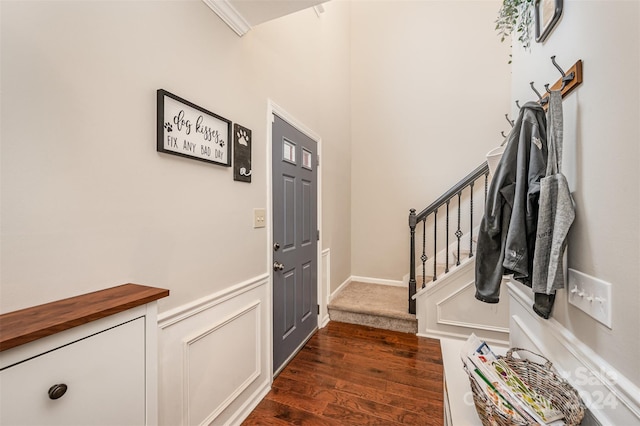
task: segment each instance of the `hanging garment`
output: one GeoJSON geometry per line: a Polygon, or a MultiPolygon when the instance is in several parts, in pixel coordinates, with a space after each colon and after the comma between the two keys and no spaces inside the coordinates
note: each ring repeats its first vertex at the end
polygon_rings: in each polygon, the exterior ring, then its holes
{"type": "Polygon", "coordinates": [[[567,235],[575,217],[575,209],[566,178],[561,172],[563,145],[563,122],[562,99],[560,91],[552,91],[550,97],[547,121],[548,125],[547,134],[548,156],[546,174],[540,183],[540,204],[538,216],[538,228],[534,253],[532,280],[532,290],[537,293],[533,308],[536,313],[544,318],[548,318],[553,306],[555,291],[564,288],[564,276],[563,255],[566,247],[567,235]]]}
{"type": "Polygon", "coordinates": [[[546,173],[547,154],[546,133],[546,118],[543,108],[535,102],[527,102],[520,110],[519,115],[508,137],[508,142],[490,185],[478,236],[476,259],[476,298],[487,303],[495,303],[499,301],[500,286],[503,275],[513,274],[514,279],[522,282],[530,287],[538,217],[539,185],[540,180],[546,173]]]}

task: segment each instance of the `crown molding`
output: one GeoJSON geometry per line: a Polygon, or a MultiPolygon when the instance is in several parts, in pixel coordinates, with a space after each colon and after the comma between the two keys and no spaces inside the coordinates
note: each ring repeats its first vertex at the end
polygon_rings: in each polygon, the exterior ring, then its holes
{"type": "Polygon", "coordinates": [[[249,31],[252,27],[247,21],[231,4],[228,0],[203,0],[204,3],[210,8],[237,34],[241,37],[249,31]]]}

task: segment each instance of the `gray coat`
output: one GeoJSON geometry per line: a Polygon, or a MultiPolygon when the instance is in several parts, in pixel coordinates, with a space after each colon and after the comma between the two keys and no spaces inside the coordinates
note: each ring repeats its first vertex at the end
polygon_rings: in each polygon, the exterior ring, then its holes
{"type": "Polygon", "coordinates": [[[500,285],[503,275],[513,274],[513,278],[530,286],[537,227],[540,183],[546,172],[547,153],[545,112],[541,106],[534,102],[527,102],[521,109],[513,128],[508,137],[508,144],[489,187],[485,209],[478,236],[476,259],[476,298],[487,303],[495,303],[499,301],[500,285]]]}

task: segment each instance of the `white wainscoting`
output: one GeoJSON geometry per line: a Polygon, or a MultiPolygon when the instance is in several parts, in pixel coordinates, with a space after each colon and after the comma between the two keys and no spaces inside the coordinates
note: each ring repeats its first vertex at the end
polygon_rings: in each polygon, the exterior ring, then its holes
{"type": "Polygon", "coordinates": [[[506,301],[507,293],[503,285],[501,289],[501,298],[505,302],[497,304],[489,304],[479,301],[475,297],[475,269],[473,260],[467,260],[451,272],[417,292],[416,297],[416,306],[419,336],[435,338],[448,338],[466,340],[472,332],[491,344],[507,345],[509,336],[509,313],[506,301]]]}
{"type": "Polygon", "coordinates": [[[640,425],[640,389],[615,369],[556,320],[552,318],[544,320],[532,311],[533,299],[531,290],[518,283],[510,282],[508,286],[510,303],[510,338],[512,347],[522,347],[544,355],[552,362],[557,371],[577,389],[589,410],[582,424],[585,426],[597,424],[608,425],[640,425]]]}
{"type": "Polygon", "coordinates": [[[322,270],[322,282],[319,286],[319,294],[318,298],[320,309],[320,315],[318,319],[318,327],[321,328],[325,327],[330,321],[328,310],[328,305],[330,301],[330,296],[329,292],[330,286],[330,259],[331,257],[329,248],[322,250],[322,262],[321,266],[322,270]]]}
{"type": "Polygon", "coordinates": [[[159,424],[168,426],[183,425],[238,425],[269,391],[271,382],[270,314],[269,275],[266,274],[159,315],[159,424]]]}

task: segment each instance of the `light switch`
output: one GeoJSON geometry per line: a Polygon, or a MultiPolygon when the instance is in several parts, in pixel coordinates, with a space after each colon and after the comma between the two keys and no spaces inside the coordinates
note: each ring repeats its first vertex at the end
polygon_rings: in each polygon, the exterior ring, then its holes
{"type": "Polygon", "coordinates": [[[255,208],[254,211],[254,223],[253,227],[256,228],[262,228],[266,226],[265,220],[266,214],[266,212],[264,208],[255,208]]]}

